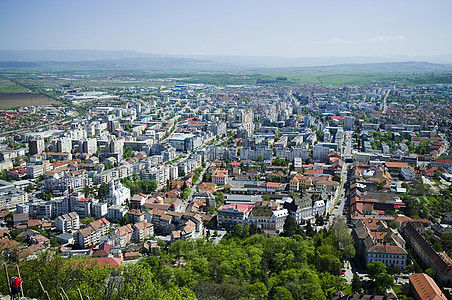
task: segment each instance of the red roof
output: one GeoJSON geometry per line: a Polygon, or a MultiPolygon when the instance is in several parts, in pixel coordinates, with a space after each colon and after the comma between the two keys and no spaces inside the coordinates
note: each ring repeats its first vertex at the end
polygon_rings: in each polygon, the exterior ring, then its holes
{"type": "Polygon", "coordinates": [[[238,203],[232,203],[227,206],[223,206],[218,209],[218,210],[233,209],[238,210],[238,211],[243,213],[247,211],[252,209],[254,206],[254,205],[238,203]]]}

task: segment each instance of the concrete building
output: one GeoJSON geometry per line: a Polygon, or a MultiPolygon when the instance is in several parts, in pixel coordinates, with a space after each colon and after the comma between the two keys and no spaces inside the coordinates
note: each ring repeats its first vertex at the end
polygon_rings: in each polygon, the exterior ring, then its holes
{"type": "Polygon", "coordinates": [[[90,156],[97,152],[97,140],[94,138],[90,138],[88,139],[80,140],[79,143],[79,152],[82,153],[86,153],[90,156]]]}
{"type": "Polygon", "coordinates": [[[42,139],[35,139],[29,141],[29,153],[30,155],[41,154],[44,150],[45,149],[44,140],[42,139]]]}
{"type": "Polygon", "coordinates": [[[76,231],[80,229],[79,217],[77,213],[75,212],[70,212],[70,213],[62,215],[56,218],[55,221],[56,229],[64,233],[65,232],[69,232],[71,233],[76,231]]]}

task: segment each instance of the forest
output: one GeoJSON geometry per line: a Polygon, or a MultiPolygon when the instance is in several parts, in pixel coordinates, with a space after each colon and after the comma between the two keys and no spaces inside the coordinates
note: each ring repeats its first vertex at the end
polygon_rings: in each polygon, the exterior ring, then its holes
{"type": "MultiPolygon", "coordinates": [[[[78,299],[77,288],[92,300],[97,299],[233,299],[327,299],[332,292],[338,290],[351,289],[340,275],[343,258],[341,249],[348,236],[337,238],[335,231],[340,237],[341,226],[333,226],[333,230],[323,230],[317,233],[311,230],[307,234],[299,227],[284,236],[271,236],[262,233],[258,228],[236,225],[217,245],[207,238],[177,241],[168,246],[161,243],[161,247],[157,254],[144,257],[137,263],[126,263],[120,267],[101,266],[91,259],[64,259],[50,250],[42,252],[36,259],[20,262],[21,275],[24,279],[23,287],[25,296],[44,300],[38,281],[40,280],[52,299],[58,299],[62,287],[71,299],[78,299]]],[[[7,294],[7,284],[3,275],[0,284],[1,294],[7,294]]],[[[15,275],[15,267],[11,265],[8,271],[11,277],[15,275]]]]}

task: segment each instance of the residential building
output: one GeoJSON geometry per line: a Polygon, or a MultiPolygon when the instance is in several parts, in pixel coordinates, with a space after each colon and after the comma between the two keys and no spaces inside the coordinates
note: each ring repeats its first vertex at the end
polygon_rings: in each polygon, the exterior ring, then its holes
{"type": "Polygon", "coordinates": [[[75,212],[70,212],[70,213],[62,215],[56,218],[55,222],[56,228],[58,231],[67,232],[71,233],[76,231],[79,230],[80,226],[79,217],[77,213],[75,212]]]}
{"type": "Polygon", "coordinates": [[[254,205],[250,204],[234,203],[229,204],[221,206],[217,211],[217,218],[218,226],[220,227],[233,226],[237,224],[246,225],[246,221],[250,212],[254,205]]]}
{"type": "Polygon", "coordinates": [[[141,242],[152,237],[154,234],[154,225],[145,221],[135,223],[132,227],[133,231],[132,238],[135,242],[141,242]]]}
{"type": "Polygon", "coordinates": [[[29,141],[29,155],[41,154],[44,150],[45,148],[43,139],[35,139],[29,141]]]}

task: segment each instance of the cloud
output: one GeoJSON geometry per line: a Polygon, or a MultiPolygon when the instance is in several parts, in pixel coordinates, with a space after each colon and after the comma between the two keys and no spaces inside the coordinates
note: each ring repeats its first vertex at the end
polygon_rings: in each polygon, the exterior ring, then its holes
{"type": "Polygon", "coordinates": [[[379,36],[367,39],[357,40],[345,40],[337,38],[335,38],[327,42],[327,43],[334,44],[360,44],[372,42],[385,42],[397,40],[403,40],[405,36],[399,35],[395,36],[379,36]]]}

